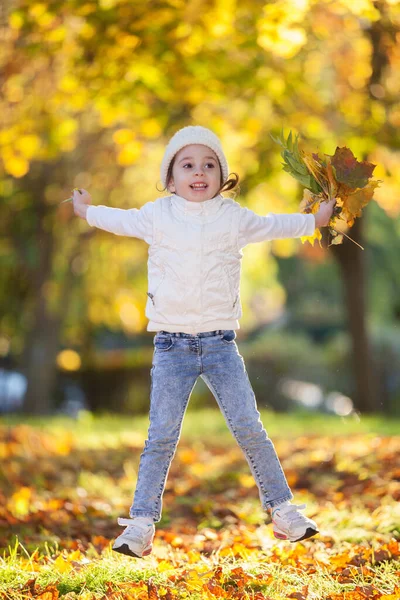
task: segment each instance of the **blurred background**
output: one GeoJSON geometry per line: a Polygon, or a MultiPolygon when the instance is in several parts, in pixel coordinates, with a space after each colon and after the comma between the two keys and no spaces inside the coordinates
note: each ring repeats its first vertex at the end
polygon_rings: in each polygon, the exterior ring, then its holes
{"type": "MultiPolygon", "coordinates": [[[[146,332],[147,246],[142,240],[121,237],[93,228],[74,215],[71,203],[60,204],[76,186],[89,190],[95,203],[129,210],[163,195],[159,169],[166,142],[178,128],[195,123],[213,129],[221,140],[231,168],[242,180],[236,200],[259,214],[296,212],[303,194],[298,183],[283,171],[279,146],[270,139],[282,130],[300,134],[304,148],[332,155],[337,147],[348,146],[358,159],[377,164],[373,176],[384,181],[349,233],[364,249],[347,240],[340,246],[313,245],[292,239],[249,245],[244,250],[241,296],[244,314],[236,338],[261,409],[321,411],[345,416],[369,413],[400,415],[400,3],[396,0],[280,0],[267,2],[260,0],[173,0],[138,2],[128,0],[2,1],[0,8],[0,413],[46,414],[65,413],[75,416],[82,410],[141,414],[148,410],[154,332],[146,332]]],[[[190,409],[217,405],[201,379],[191,397],[190,409]]]]}

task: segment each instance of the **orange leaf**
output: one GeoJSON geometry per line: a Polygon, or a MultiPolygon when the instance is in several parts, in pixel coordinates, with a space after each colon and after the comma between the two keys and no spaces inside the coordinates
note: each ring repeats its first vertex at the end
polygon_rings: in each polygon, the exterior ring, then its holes
{"type": "Polygon", "coordinates": [[[38,595],[36,597],[37,600],[58,600],[59,596],[59,594],[58,589],[54,586],[50,585],[42,592],[38,595]]]}
{"type": "Polygon", "coordinates": [[[151,578],[150,578],[148,582],[148,599],[151,600],[159,600],[160,598],[158,592],[157,586],[156,586],[151,578]]]}

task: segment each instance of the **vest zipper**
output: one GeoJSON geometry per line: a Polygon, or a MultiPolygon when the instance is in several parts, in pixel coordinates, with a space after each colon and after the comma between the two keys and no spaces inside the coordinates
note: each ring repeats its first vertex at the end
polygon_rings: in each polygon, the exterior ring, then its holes
{"type": "Polygon", "coordinates": [[[154,307],[155,307],[155,303],[154,299],[156,294],[160,288],[162,284],[165,277],[165,271],[163,268],[163,272],[160,283],[158,285],[154,293],[154,294],[147,292],[147,297],[148,295],[152,302],[154,307]]]}
{"type": "Polygon", "coordinates": [[[153,293],[152,295],[149,291],[147,294],[150,298],[154,306],[155,306],[154,300],[153,297],[154,299],[153,293]]]}

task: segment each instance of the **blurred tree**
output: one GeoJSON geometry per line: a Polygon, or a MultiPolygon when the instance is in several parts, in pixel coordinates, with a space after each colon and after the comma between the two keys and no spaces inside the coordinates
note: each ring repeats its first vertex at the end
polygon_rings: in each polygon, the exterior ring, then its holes
{"type": "MultiPolygon", "coordinates": [[[[366,279],[364,256],[352,242],[346,240],[342,246],[332,246],[331,250],[341,268],[346,297],[346,304],[353,349],[352,353],[356,385],[355,389],[354,402],[357,408],[364,412],[378,411],[380,402],[366,323],[366,301],[365,297],[366,279]]],[[[386,70],[390,63],[397,45],[396,36],[400,36],[400,26],[395,26],[388,12],[388,4],[384,1],[376,1],[373,6],[379,13],[379,18],[364,29],[371,43],[370,76],[366,79],[365,90],[370,100],[366,107],[366,121],[365,132],[371,135],[369,123],[374,121],[374,112],[377,100],[386,97],[385,83],[386,79],[386,70]]],[[[399,140],[389,120],[385,120],[379,133],[377,132],[377,140],[389,145],[391,140],[396,144],[399,140]]],[[[365,217],[356,220],[355,224],[352,230],[352,238],[363,246],[363,233],[365,217]]],[[[389,99],[388,106],[382,107],[386,114],[391,103],[389,99]]],[[[365,152],[361,159],[365,160],[369,157],[365,152]]]]}

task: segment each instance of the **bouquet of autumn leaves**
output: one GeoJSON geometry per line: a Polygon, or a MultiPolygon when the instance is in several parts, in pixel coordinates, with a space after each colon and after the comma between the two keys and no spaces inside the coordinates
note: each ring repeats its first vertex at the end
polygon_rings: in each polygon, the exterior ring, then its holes
{"type": "MultiPolygon", "coordinates": [[[[346,147],[337,147],[334,155],[324,154],[322,158],[318,154],[305,152],[298,147],[299,134],[293,139],[291,130],[285,141],[282,130],[280,137],[274,138],[271,134],[271,138],[283,148],[281,155],[284,160],[283,168],[302,184],[305,188],[300,206],[300,213],[317,213],[321,203],[336,198],[337,202],[329,222],[328,228],[331,238],[328,247],[333,244],[341,244],[344,236],[359,245],[342,231],[336,229],[337,224],[341,219],[350,229],[354,223],[355,218],[361,216],[362,208],[372,200],[375,188],[382,182],[371,178],[375,165],[366,161],[362,162],[357,161],[351,150],[346,147]]],[[[317,228],[312,236],[301,238],[302,242],[308,241],[313,244],[316,238],[321,246],[321,231],[317,228]]]]}

